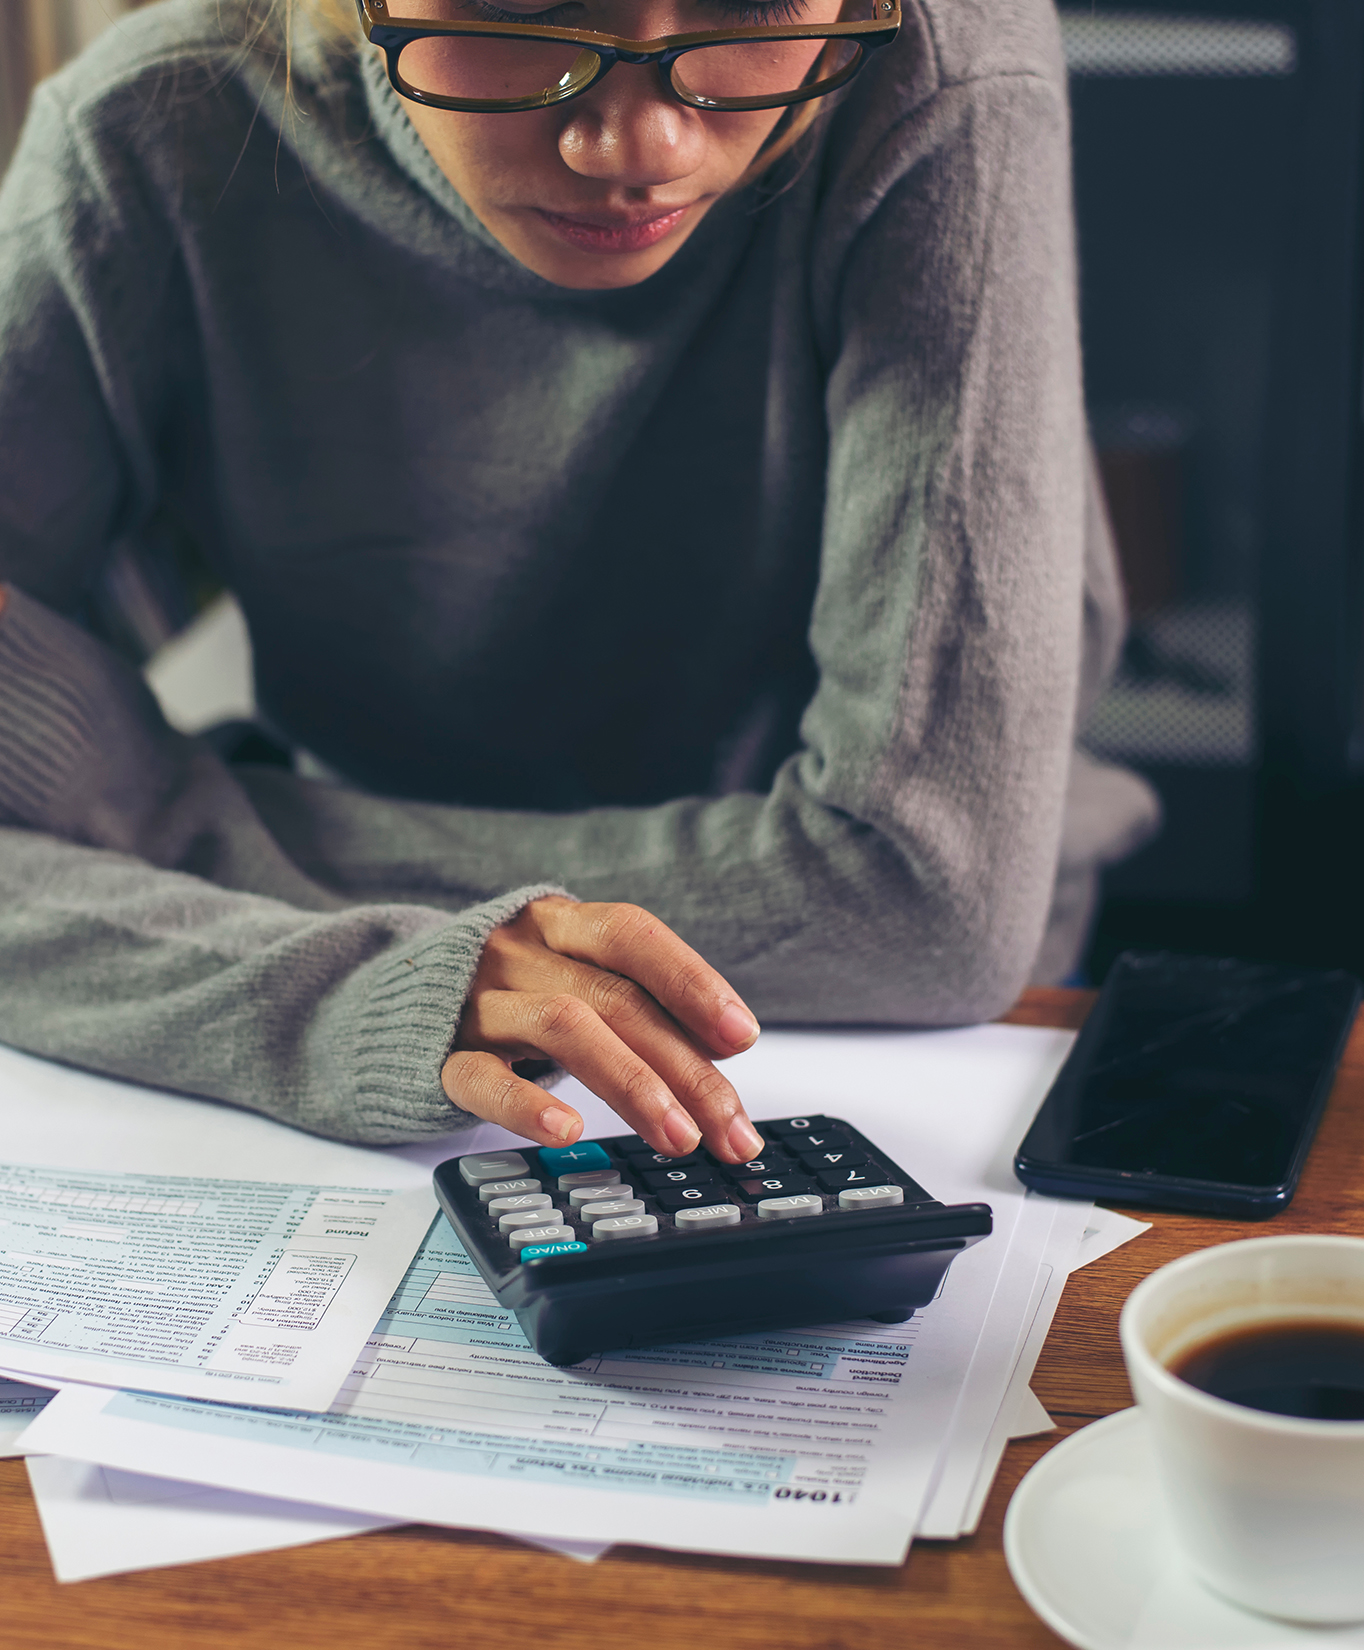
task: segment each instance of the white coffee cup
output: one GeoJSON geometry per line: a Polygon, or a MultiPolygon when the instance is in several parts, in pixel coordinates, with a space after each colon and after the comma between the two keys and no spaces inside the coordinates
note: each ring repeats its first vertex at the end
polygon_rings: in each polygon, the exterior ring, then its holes
{"type": "Polygon", "coordinates": [[[1311,1420],[1266,1413],[1207,1394],[1173,1374],[1168,1367],[1201,1343],[1238,1329],[1285,1320],[1364,1321],[1364,1238],[1291,1234],[1234,1242],[1193,1253],[1156,1271],[1135,1289],[1120,1314],[1120,1336],[1131,1384],[1148,1424],[1173,1534],[1195,1573],[1212,1589],[1245,1608],[1290,1620],[1332,1624],[1364,1620],[1364,1421],[1311,1420]]]}

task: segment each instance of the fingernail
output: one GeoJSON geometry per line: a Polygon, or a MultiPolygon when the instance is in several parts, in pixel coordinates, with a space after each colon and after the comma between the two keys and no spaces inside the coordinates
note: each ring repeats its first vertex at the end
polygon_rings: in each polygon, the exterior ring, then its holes
{"type": "Polygon", "coordinates": [[[727,1136],[727,1143],[740,1161],[749,1161],[760,1157],[764,1149],[764,1144],[761,1138],[748,1120],[741,1115],[735,1117],[730,1126],[727,1136]]]}
{"type": "Polygon", "coordinates": [[[731,1004],[721,1015],[716,1024],[716,1030],[722,1040],[737,1050],[745,1049],[753,1043],[759,1035],[760,1027],[750,1012],[736,1004],[731,1004]]]}
{"type": "Polygon", "coordinates": [[[552,1106],[545,1109],[540,1115],[539,1122],[542,1129],[558,1141],[567,1142],[574,1138],[580,1126],[580,1120],[576,1115],[556,1106],[552,1106]]]}
{"type": "Polygon", "coordinates": [[[694,1150],[700,1142],[700,1133],[690,1118],[680,1108],[674,1107],[665,1115],[662,1125],[663,1131],[671,1146],[679,1153],[685,1153],[694,1150]]]}

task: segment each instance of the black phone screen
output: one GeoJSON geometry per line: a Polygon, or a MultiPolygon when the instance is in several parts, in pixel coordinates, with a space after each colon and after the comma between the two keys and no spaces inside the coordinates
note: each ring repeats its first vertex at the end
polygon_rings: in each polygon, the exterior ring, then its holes
{"type": "Polygon", "coordinates": [[[1085,1029],[1022,1146],[1019,1159],[1060,1167],[1263,1188],[1281,1186],[1293,1175],[1304,1133],[1313,1128],[1359,1001],[1359,986],[1352,976],[1216,959],[1126,953],[1117,960],[1085,1029]]]}

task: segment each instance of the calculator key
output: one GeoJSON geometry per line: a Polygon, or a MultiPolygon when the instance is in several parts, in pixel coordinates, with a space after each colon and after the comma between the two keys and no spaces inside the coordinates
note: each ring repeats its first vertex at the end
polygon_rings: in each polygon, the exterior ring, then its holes
{"type": "Polygon", "coordinates": [[[699,1150],[676,1156],[656,1152],[644,1142],[640,1142],[640,1150],[629,1147],[622,1148],[622,1155],[629,1164],[632,1171],[665,1167],[682,1167],[704,1160],[705,1155],[699,1150]]]}
{"type": "Polygon", "coordinates": [[[780,1137],[785,1141],[813,1133],[840,1128],[837,1123],[825,1116],[819,1115],[806,1116],[779,1121],[764,1121],[758,1126],[770,1134],[780,1137]]]}
{"type": "Polygon", "coordinates": [[[571,1209],[578,1209],[586,1204],[611,1198],[627,1198],[633,1196],[633,1189],[617,1180],[606,1184],[589,1183],[588,1185],[576,1185],[569,1191],[569,1201],[571,1209]]]}
{"type": "Polygon", "coordinates": [[[715,1171],[702,1162],[682,1168],[645,1171],[641,1177],[649,1190],[655,1192],[713,1183],[716,1178],[715,1171]]]}
{"type": "Polygon", "coordinates": [[[513,1230],[529,1226],[563,1225],[563,1220],[556,1210],[541,1207],[532,1209],[507,1211],[498,1217],[498,1230],[504,1235],[513,1230]]]}
{"type": "Polygon", "coordinates": [[[527,1160],[519,1153],[513,1152],[468,1155],[459,1159],[459,1171],[466,1184],[477,1187],[486,1182],[498,1181],[526,1175],[528,1171],[527,1160]]]}
{"type": "Polygon", "coordinates": [[[720,1165],[720,1172],[726,1179],[739,1180],[767,1175],[797,1172],[794,1160],[782,1153],[770,1153],[759,1159],[736,1165],[720,1165]]]}
{"type": "Polygon", "coordinates": [[[539,1259],[546,1256],[588,1252],[588,1244],[578,1240],[573,1240],[553,1244],[529,1245],[520,1250],[519,1259],[523,1262],[539,1259]]]}
{"type": "Polygon", "coordinates": [[[764,1199],[758,1203],[757,1212],[760,1219],[782,1219],[817,1216],[824,1212],[822,1199],[816,1195],[794,1195],[764,1199]]]}
{"type": "Polygon", "coordinates": [[[590,1142],[580,1142],[575,1146],[559,1148],[539,1148],[540,1167],[550,1176],[562,1176],[573,1172],[610,1169],[610,1159],[600,1143],[590,1142]]]}
{"type": "Polygon", "coordinates": [[[578,1218],[589,1228],[596,1220],[645,1213],[645,1205],[643,1200],[625,1197],[586,1205],[577,1211],[578,1218]]]}
{"type": "Polygon", "coordinates": [[[821,1188],[828,1193],[836,1193],[845,1188],[881,1184],[884,1179],[884,1171],[874,1163],[819,1173],[816,1178],[821,1188]]]}
{"type": "Polygon", "coordinates": [[[591,1231],[594,1242],[621,1240],[656,1235],[658,1230],[657,1217],[645,1214],[633,1214],[627,1216],[603,1219],[594,1222],[591,1231]]]}
{"type": "Polygon", "coordinates": [[[507,1240],[515,1250],[529,1244],[539,1244],[573,1240],[576,1235],[559,1221],[554,1223],[519,1228],[505,1234],[507,1240]]]}
{"type": "Polygon", "coordinates": [[[482,1183],[478,1188],[480,1201],[487,1202],[499,1196],[527,1193],[537,1193],[542,1189],[540,1180],[532,1178],[522,1178],[514,1180],[494,1181],[482,1183]]]}
{"type": "Polygon", "coordinates": [[[547,1194],[537,1192],[498,1196],[491,1199],[486,1203],[486,1211],[492,1219],[499,1219],[502,1215],[515,1211],[535,1209],[549,1210],[553,1207],[551,1197],[547,1194]]]}
{"type": "Polygon", "coordinates": [[[701,1207],[718,1206],[733,1195],[733,1188],[719,1183],[657,1192],[654,1196],[656,1202],[665,1212],[675,1214],[678,1210],[701,1207]]]}
{"type": "Polygon", "coordinates": [[[790,1137],[782,1143],[789,1147],[793,1147],[801,1153],[818,1151],[830,1148],[847,1147],[852,1145],[852,1136],[844,1129],[821,1129],[799,1137],[790,1137]]]}
{"type": "Polygon", "coordinates": [[[904,1191],[899,1185],[885,1185],[852,1188],[839,1192],[839,1208],[845,1210],[858,1210],[897,1206],[904,1203],[904,1191]]]}
{"type": "Polygon", "coordinates": [[[781,1196],[813,1194],[817,1192],[816,1182],[807,1175],[789,1175],[769,1176],[740,1181],[735,1189],[750,1201],[756,1202],[781,1196]]]}
{"type": "Polygon", "coordinates": [[[808,1173],[867,1164],[869,1160],[868,1154],[862,1150],[850,1147],[836,1147],[817,1152],[799,1152],[799,1159],[802,1166],[808,1173]]]}
{"type": "Polygon", "coordinates": [[[681,1232],[690,1234],[710,1231],[740,1224],[742,1216],[740,1208],[733,1204],[720,1204],[699,1208],[680,1209],[675,1216],[675,1227],[681,1232]]]}
{"type": "Polygon", "coordinates": [[[558,1186],[561,1191],[570,1192],[577,1187],[601,1187],[620,1183],[620,1171],[609,1168],[569,1172],[558,1176],[558,1186]]]}

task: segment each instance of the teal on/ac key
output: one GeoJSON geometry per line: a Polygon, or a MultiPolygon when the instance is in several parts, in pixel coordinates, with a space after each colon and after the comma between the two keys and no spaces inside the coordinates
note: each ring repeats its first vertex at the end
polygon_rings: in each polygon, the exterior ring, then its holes
{"type": "Polygon", "coordinates": [[[577,1240],[563,1243],[551,1243],[524,1247],[519,1252],[519,1259],[523,1262],[533,1260],[547,1256],[586,1252],[588,1248],[587,1244],[577,1240]]]}
{"type": "Polygon", "coordinates": [[[557,1177],[563,1174],[611,1169],[612,1163],[606,1151],[597,1142],[582,1142],[575,1146],[560,1148],[540,1148],[538,1153],[541,1165],[547,1175],[557,1177]]]}

